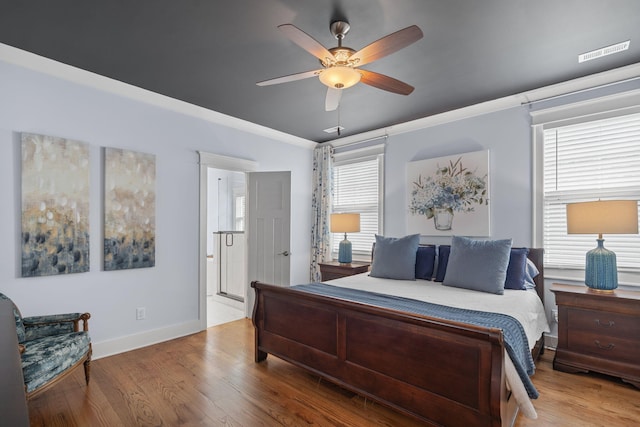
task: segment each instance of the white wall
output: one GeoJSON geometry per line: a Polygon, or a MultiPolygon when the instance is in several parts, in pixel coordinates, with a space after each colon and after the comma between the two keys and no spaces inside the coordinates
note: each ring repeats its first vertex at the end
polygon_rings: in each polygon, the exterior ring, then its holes
{"type": "MultiPolygon", "coordinates": [[[[522,108],[512,108],[507,110],[483,115],[389,137],[385,154],[385,212],[384,225],[385,235],[398,236],[406,234],[407,230],[406,220],[408,212],[406,166],[407,162],[488,149],[490,156],[490,198],[491,238],[512,238],[515,246],[531,246],[531,193],[532,189],[531,168],[531,142],[529,114],[522,108]]],[[[449,243],[450,238],[423,237],[422,243],[449,243]]]]}
{"type": "MultiPolygon", "coordinates": [[[[0,228],[4,243],[0,249],[0,291],[12,298],[26,316],[50,313],[86,311],[91,312],[90,330],[94,344],[94,354],[99,356],[197,331],[199,327],[198,251],[199,247],[199,170],[197,150],[257,161],[259,170],[290,170],[292,174],[292,233],[291,252],[298,255],[292,265],[291,277],[294,282],[308,281],[312,151],[308,146],[286,143],[248,131],[243,131],[120,95],[111,93],[39,72],[5,60],[0,54],[0,176],[4,195],[0,210],[0,228]],[[90,223],[90,273],[30,278],[20,278],[20,131],[63,137],[89,143],[91,152],[90,223]],[[114,147],[155,154],[157,163],[156,204],[156,266],[152,268],[106,272],[102,270],[102,147],[114,147]],[[135,307],[146,307],[146,320],[135,321],[135,307]]],[[[120,90],[127,91],[126,84],[120,90]]]]}

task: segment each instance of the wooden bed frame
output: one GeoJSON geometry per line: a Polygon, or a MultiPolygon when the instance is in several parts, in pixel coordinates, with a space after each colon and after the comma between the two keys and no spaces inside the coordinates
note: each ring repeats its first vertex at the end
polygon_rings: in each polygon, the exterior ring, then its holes
{"type": "MultiPolygon", "coordinates": [[[[517,405],[507,389],[505,380],[503,335],[500,329],[486,328],[311,294],[253,281],[251,285],[257,294],[252,318],[255,328],[255,360],[260,363],[270,354],[292,363],[353,392],[434,425],[463,426],[512,426],[518,411],[517,405]]],[[[541,273],[535,278],[537,293],[544,298],[543,249],[531,249],[529,256],[541,273]]],[[[542,337],[532,351],[535,360],[543,350],[542,337]]]]}

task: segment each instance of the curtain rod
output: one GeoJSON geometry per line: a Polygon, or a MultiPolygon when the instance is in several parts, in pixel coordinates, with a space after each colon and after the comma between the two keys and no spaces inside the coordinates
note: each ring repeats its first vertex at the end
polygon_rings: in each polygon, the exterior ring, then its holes
{"type": "Polygon", "coordinates": [[[521,105],[535,105],[535,104],[548,101],[578,94],[599,89],[605,88],[611,86],[625,83],[633,81],[640,79],[640,75],[617,81],[603,84],[596,86],[582,89],[562,94],[555,95],[543,98],[537,100],[529,101],[522,102],[521,105]]]}
{"type": "MultiPolygon", "coordinates": [[[[387,139],[389,135],[385,133],[384,135],[374,137],[362,140],[349,143],[336,146],[334,146],[334,149],[339,149],[349,147],[355,145],[362,144],[380,139],[387,139]]],[[[333,145],[329,142],[329,144],[333,145]]]]}

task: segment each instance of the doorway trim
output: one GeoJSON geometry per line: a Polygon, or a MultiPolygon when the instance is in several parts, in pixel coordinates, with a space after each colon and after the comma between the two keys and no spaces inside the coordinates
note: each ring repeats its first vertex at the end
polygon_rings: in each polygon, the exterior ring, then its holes
{"type": "Polygon", "coordinates": [[[198,259],[199,273],[199,312],[200,330],[205,330],[207,327],[207,275],[206,271],[207,241],[207,215],[208,185],[208,169],[211,168],[242,172],[254,172],[258,170],[258,163],[252,160],[230,157],[201,151],[197,151],[199,156],[200,174],[200,195],[199,218],[199,255],[198,259]]]}

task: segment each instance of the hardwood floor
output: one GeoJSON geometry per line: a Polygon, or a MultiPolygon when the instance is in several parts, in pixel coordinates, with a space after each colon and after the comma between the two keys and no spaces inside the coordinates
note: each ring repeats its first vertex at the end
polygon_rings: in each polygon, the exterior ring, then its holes
{"type": "Polygon", "coordinates": [[[538,414],[538,420],[532,420],[519,415],[514,427],[545,426],[571,426],[628,427],[640,425],[640,390],[616,378],[593,373],[585,374],[570,374],[553,370],[552,363],[554,355],[553,351],[546,350],[537,364],[536,372],[532,379],[540,394],[539,398],[533,402],[538,414]]]}
{"type": "MultiPolygon", "coordinates": [[[[305,425],[328,426],[419,426],[418,422],[324,381],[270,355],[265,363],[256,364],[253,360],[253,328],[249,320],[244,319],[211,328],[201,333],[92,362],[91,384],[86,388],[82,373],[78,372],[29,402],[31,426],[296,426],[305,425]]],[[[539,420],[530,420],[519,415],[515,427],[536,426],[636,426],[640,419],[640,391],[629,385],[598,375],[569,374],[553,371],[551,364],[554,352],[546,351],[539,363],[533,380],[542,396],[534,402],[539,420]]]]}

